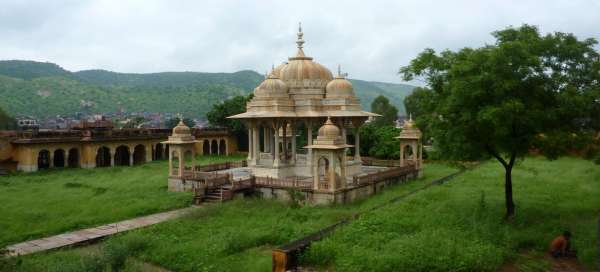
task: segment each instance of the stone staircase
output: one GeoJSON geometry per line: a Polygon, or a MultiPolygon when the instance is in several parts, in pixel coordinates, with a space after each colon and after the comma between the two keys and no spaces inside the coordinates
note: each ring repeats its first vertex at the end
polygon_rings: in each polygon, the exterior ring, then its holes
{"type": "Polygon", "coordinates": [[[232,187],[231,185],[223,185],[221,186],[207,190],[206,194],[202,197],[202,202],[216,203],[220,203],[231,199],[233,194],[232,187]]]}

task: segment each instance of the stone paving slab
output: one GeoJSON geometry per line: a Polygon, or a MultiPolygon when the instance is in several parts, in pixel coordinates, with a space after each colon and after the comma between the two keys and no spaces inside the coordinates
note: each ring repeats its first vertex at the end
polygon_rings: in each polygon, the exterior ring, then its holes
{"type": "Polygon", "coordinates": [[[152,225],[179,217],[188,213],[197,207],[191,207],[165,212],[149,215],[100,226],[65,233],[57,235],[19,243],[11,245],[6,247],[9,256],[24,255],[47,250],[53,249],[85,242],[122,232],[143,227],[152,225]]]}

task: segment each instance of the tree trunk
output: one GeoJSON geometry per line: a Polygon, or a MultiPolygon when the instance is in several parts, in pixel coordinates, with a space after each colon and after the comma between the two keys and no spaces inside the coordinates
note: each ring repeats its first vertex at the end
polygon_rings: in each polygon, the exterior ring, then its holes
{"type": "Polygon", "coordinates": [[[514,216],[515,212],[515,207],[513,199],[512,186],[512,168],[513,166],[511,162],[510,164],[505,167],[505,194],[506,212],[505,219],[510,219],[514,216]]]}

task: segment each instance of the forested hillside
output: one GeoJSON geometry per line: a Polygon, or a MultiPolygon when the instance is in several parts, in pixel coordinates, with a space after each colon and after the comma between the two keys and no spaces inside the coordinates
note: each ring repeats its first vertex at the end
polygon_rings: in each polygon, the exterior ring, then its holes
{"type": "MultiPolygon", "coordinates": [[[[55,64],[29,61],[0,61],[0,102],[0,106],[12,115],[32,115],[39,118],[56,115],[70,115],[76,112],[100,113],[117,111],[120,107],[129,112],[180,112],[192,117],[203,117],[213,104],[233,96],[249,94],[263,79],[263,75],[252,71],[241,71],[233,73],[169,72],[144,74],[120,73],[102,70],[88,70],[76,72],[70,72],[55,64]]],[[[403,112],[403,98],[412,91],[413,86],[408,85],[351,80],[365,110],[369,110],[369,106],[373,99],[381,94],[389,98],[391,102],[403,112]]]]}

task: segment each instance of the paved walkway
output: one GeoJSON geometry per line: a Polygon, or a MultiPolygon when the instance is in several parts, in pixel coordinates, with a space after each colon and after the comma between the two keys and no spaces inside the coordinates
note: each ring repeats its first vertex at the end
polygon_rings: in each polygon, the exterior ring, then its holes
{"type": "Polygon", "coordinates": [[[198,207],[191,207],[165,212],[149,215],[91,228],[74,231],[52,236],[11,245],[6,247],[10,256],[24,255],[81,243],[98,239],[118,233],[152,225],[179,217],[188,213],[198,207]]]}

